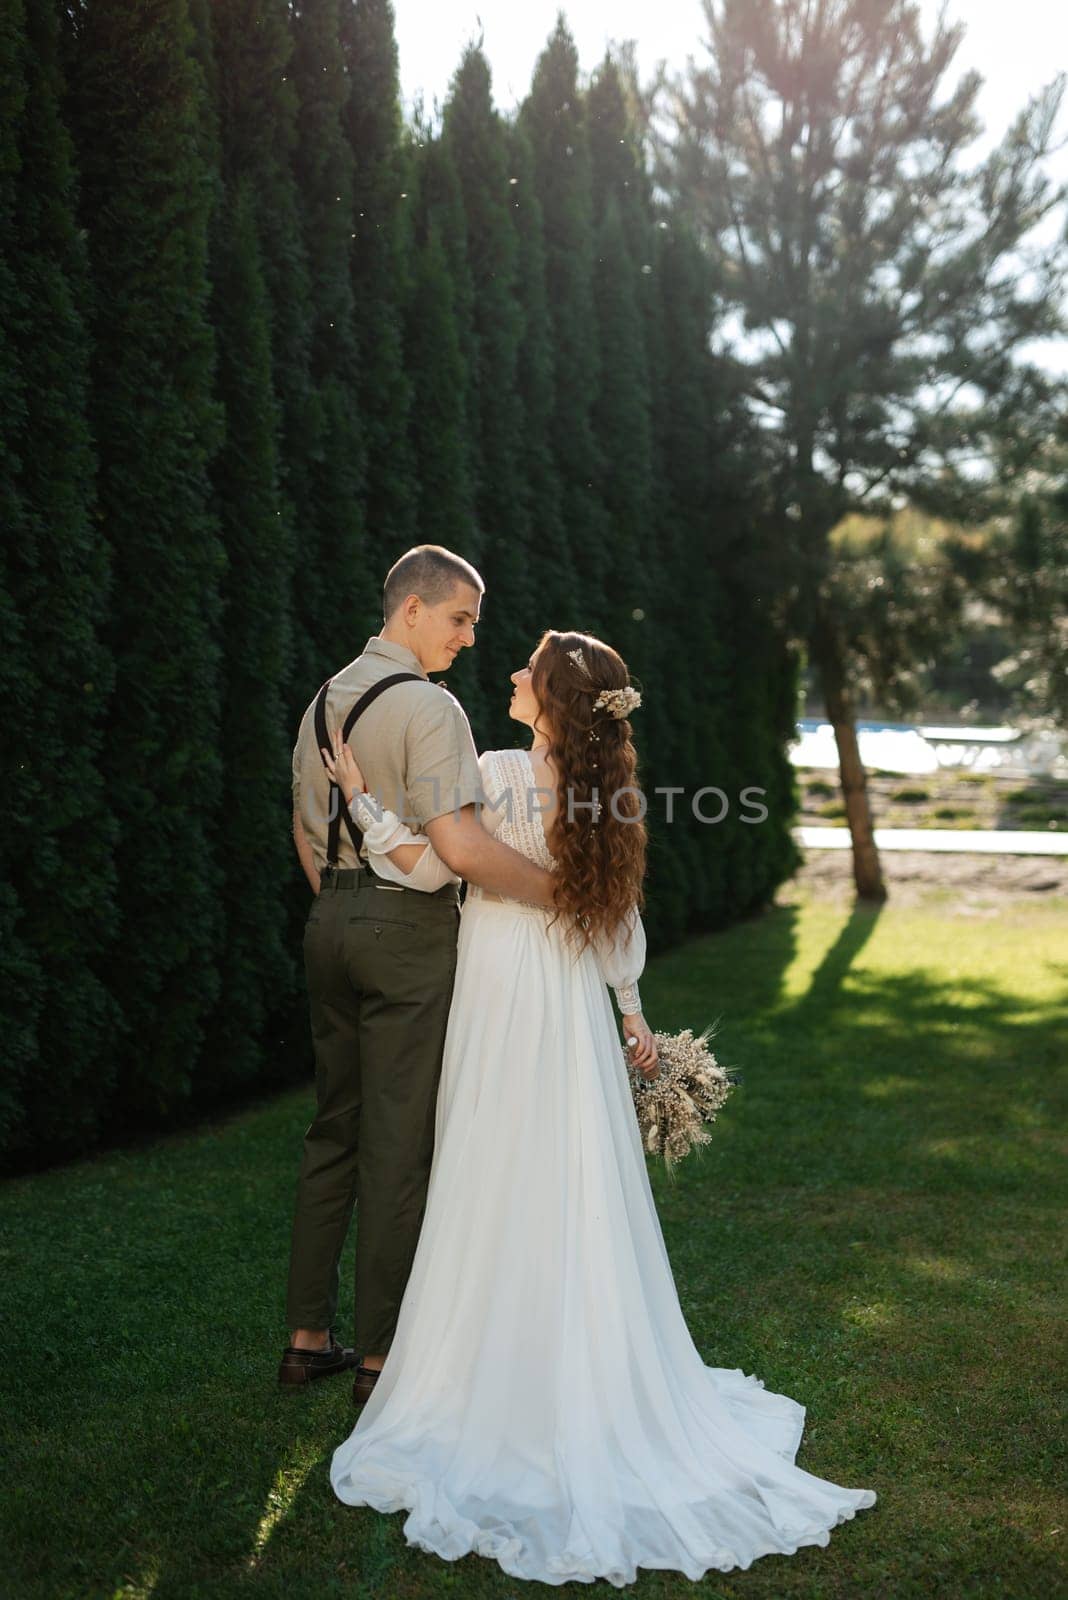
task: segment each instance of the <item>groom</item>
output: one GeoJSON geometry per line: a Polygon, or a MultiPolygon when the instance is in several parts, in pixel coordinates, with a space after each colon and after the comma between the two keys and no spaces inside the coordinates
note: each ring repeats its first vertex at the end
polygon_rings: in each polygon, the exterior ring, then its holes
{"type": "Polygon", "coordinates": [[[316,701],[304,713],[293,755],[293,832],[298,856],[314,894],[303,939],[315,1061],[317,1110],[305,1136],[296,1194],[287,1299],[291,1340],[279,1367],[279,1384],[292,1388],[357,1366],[354,1400],[367,1400],[390,1347],[423,1216],[433,1147],[436,1095],[455,969],[459,903],[453,883],[430,895],[377,879],[363,857],[360,831],[329,826],[330,783],[320,751],[324,708],[327,739],[375,684],[406,674],[371,698],[352,728],[348,741],[371,792],[427,834],[438,855],[456,875],[506,897],[552,905],[552,876],[483,830],[475,806],[481,795],[477,756],[466,714],[455,697],[427,677],[447,670],[462,649],[473,646],[484,584],[471,564],[440,546],[420,545],[399,558],[384,580],[384,628],[329,682],[316,730],[316,701]],[[339,1288],[339,1259],[356,1204],[355,1349],[339,1346],[333,1335],[339,1288]]]}

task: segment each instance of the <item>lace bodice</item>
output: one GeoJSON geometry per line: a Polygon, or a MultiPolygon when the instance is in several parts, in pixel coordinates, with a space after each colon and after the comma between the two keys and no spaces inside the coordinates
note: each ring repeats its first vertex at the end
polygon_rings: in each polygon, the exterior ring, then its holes
{"type": "Polygon", "coordinates": [[[553,870],[555,863],[546,840],[541,809],[552,798],[547,791],[538,789],[534,769],[529,754],[519,749],[486,752],[479,760],[486,802],[482,814],[483,825],[501,841],[546,870],[553,870]]]}
{"type": "MultiPolygon", "coordinates": [[[[546,840],[542,808],[551,803],[551,793],[539,787],[529,752],[519,749],[486,752],[478,759],[485,799],[481,816],[483,826],[500,840],[545,869],[553,871],[556,865],[546,840]]],[[[642,1011],[637,981],[644,966],[646,945],[642,922],[636,911],[614,940],[595,940],[596,952],[605,980],[612,986],[620,1013],[628,1016],[642,1011]]],[[[469,887],[468,894],[482,892],[469,887]]]]}

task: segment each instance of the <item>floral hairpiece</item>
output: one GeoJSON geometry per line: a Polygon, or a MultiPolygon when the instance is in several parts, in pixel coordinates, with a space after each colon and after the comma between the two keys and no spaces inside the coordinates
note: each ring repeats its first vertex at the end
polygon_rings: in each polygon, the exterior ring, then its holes
{"type": "Polygon", "coordinates": [[[593,710],[604,709],[617,719],[622,720],[629,716],[630,712],[640,706],[642,702],[641,694],[630,685],[623,688],[604,690],[599,694],[593,704],[593,710]]]}
{"type": "Polygon", "coordinates": [[[591,677],[590,670],[586,662],[581,647],[566,652],[569,656],[577,665],[587,678],[591,677]]]}

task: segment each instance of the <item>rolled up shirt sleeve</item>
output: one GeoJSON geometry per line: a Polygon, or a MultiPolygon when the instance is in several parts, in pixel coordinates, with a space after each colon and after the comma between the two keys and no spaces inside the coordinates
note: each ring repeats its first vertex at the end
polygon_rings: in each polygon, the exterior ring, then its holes
{"type": "Polygon", "coordinates": [[[409,811],[422,827],[435,818],[479,801],[481,790],[478,757],[467,718],[459,702],[442,688],[440,701],[420,710],[410,719],[405,735],[405,781],[409,811]]]}

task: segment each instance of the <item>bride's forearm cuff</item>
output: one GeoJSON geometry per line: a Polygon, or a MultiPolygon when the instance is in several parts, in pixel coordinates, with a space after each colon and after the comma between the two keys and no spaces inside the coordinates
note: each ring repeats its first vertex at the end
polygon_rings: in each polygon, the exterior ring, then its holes
{"type": "MultiPolygon", "coordinates": [[[[387,821],[390,815],[384,812],[380,803],[370,793],[355,793],[348,809],[359,827],[365,834],[387,821]]],[[[396,827],[396,818],[392,817],[391,830],[396,827]]]]}
{"type": "Polygon", "coordinates": [[[614,990],[618,1008],[621,1015],[633,1015],[641,1012],[641,1003],[637,982],[614,990]]]}

